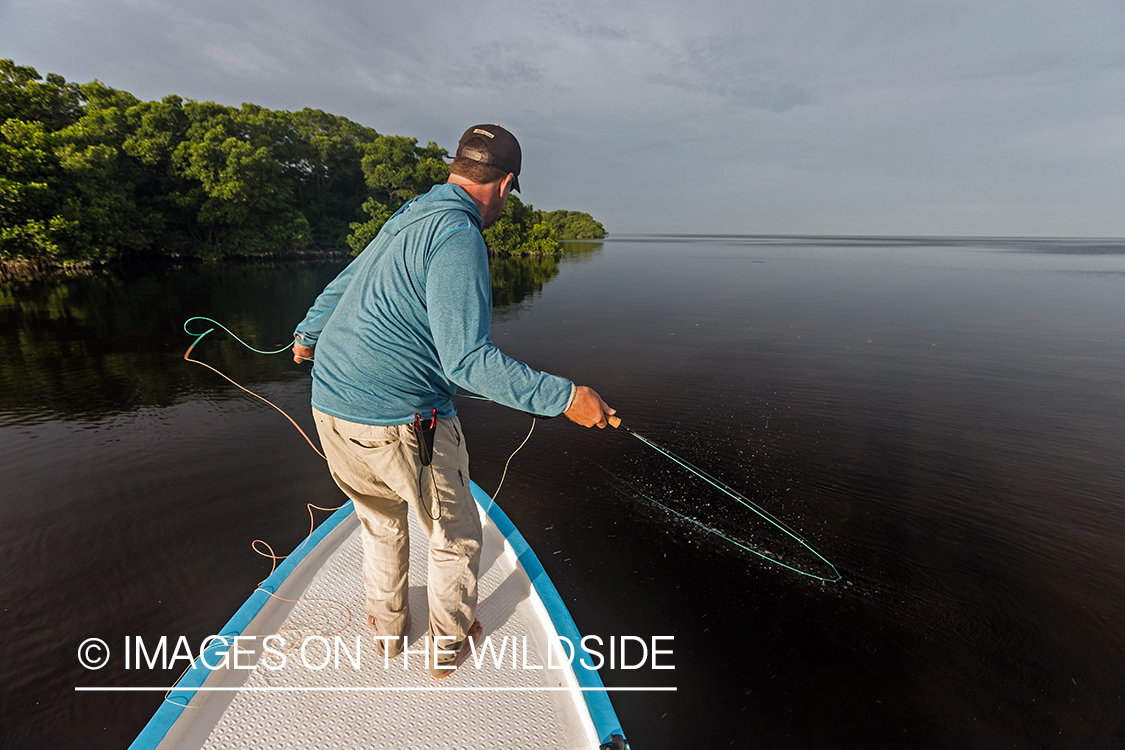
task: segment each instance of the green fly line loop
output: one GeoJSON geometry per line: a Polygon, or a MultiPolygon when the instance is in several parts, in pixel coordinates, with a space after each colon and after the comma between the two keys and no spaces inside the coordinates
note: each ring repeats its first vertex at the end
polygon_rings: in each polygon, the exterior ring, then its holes
{"type": "Polygon", "coordinates": [[[222,329],[249,350],[256,353],[266,355],[274,355],[289,351],[296,340],[291,341],[283,347],[275,351],[265,351],[254,348],[248,344],[222,324],[208,317],[199,316],[195,316],[186,320],[183,327],[185,332],[190,336],[196,337],[188,351],[195,346],[205,336],[215,330],[215,328],[210,328],[202,333],[198,334],[188,329],[189,324],[194,321],[204,321],[222,329]]]}
{"type": "Polygon", "coordinates": [[[714,535],[718,536],[728,542],[767,561],[801,575],[820,581],[831,583],[839,581],[841,576],[833,565],[815,550],[802,540],[798,539],[798,541],[833,570],[834,577],[827,577],[808,572],[789,565],[764,553],[752,548],[725,534],[667,506],[652,498],[642,493],[638,493],[647,500],[714,535]]]}
{"type": "Polygon", "coordinates": [[[751,511],[797,542],[832,570],[832,576],[825,576],[799,569],[757,550],[753,549],[722,533],[639,492],[641,496],[657,505],[723,539],[772,563],[796,573],[822,582],[833,583],[838,582],[842,577],[834,565],[822,555],[794,530],[768,511],[716,479],[709,474],[622,424],[616,419],[610,422],[614,427],[619,427],[665,457],[707,482],[751,511]]]}

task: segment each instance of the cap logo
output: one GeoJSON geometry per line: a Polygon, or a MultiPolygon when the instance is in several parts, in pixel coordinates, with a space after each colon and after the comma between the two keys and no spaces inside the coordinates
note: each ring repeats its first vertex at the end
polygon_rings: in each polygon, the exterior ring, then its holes
{"type": "Polygon", "coordinates": [[[477,128],[473,130],[473,133],[483,135],[489,138],[494,138],[494,135],[491,133],[482,129],[477,128]]]}

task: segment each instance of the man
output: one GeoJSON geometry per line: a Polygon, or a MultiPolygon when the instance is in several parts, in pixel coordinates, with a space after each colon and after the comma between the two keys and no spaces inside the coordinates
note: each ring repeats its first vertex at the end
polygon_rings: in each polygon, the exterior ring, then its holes
{"type": "Polygon", "coordinates": [[[440,657],[427,659],[432,676],[445,677],[468,652],[482,628],[475,618],[481,538],[479,514],[469,488],[468,454],[452,398],[458,385],[512,408],[544,416],[563,414],[580,425],[604,427],[613,412],[592,389],[534,369],[501,353],[489,339],[492,301],[486,246],[480,231],[496,222],[511,189],[518,191],[522,152],[514,136],[499,125],[479,125],[468,129],[460,140],[448,182],[408,202],[391,217],[371,244],[324,290],[295,332],[294,361],[314,360],[312,410],[334,480],[352,500],[363,529],[365,608],[381,649],[391,658],[401,652],[411,627],[408,603],[408,506],[412,507],[429,538],[428,594],[430,635],[440,657]]]}

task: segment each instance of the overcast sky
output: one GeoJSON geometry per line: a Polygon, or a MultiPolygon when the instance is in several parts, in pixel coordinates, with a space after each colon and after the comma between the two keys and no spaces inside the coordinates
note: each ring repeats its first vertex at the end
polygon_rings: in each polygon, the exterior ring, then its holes
{"type": "Polygon", "coordinates": [[[247,101],[274,109],[320,108],[385,132],[432,140],[452,151],[463,129],[478,122],[498,122],[513,131],[523,144],[522,197],[541,209],[584,209],[603,222],[611,232],[1108,236],[1125,238],[1125,2],[1111,1],[782,0],[598,2],[523,2],[515,0],[362,2],[346,0],[0,0],[0,56],[80,82],[97,79],[147,100],[170,94],[236,105],[247,101]]]}

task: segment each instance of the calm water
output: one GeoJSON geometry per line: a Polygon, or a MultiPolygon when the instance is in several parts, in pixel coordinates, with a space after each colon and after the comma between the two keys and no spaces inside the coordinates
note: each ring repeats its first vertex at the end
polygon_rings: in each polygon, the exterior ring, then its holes
{"type": "MultiPolygon", "coordinates": [[[[586,431],[559,420],[542,422],[514,461],[498,499],[537,551],[584,633],[675,636],[675,672],[603,673],[607,685],[676,685],[677,693],[614,693],[613,702],[634,747],[917,748],[1123,747],[1125,735],[1125,241],[929,240],[647,236],[614,238],[569,258],[498,266],[494,339],[510,354],[598,389],[630,426],[749,496],[799,530],[842,572],[843,581],[826,585],[773,566],[647,500],[654,500],[796,567],[815,569],[817,559],[623,431],[586,431]]],[[[0,732],[3,747],[126,747],[160,703],[160,694],[75,694],[74,686],[169,685],[179,673],[125,671],[119,659],[97,673],[79,667],[75,649],[88,636],[119,644],[126,635],[202,638],[222,625],[270,568],[249,546],[256,537],[288,552],[308,530],[306,503],[335,506],[339,496],[320,461],[282,417],[180,357],[190,340],[180,327],[189,315],[214,316],[262,348],[284,345],[294,324],[339,265],[168,267],[49,281],[6,280],[0,288],[0,477],[0,584],[4,613],[0,732]]],[[[309,428],[307,372],[281,357],[258,357],[216,332],[196,354],[276,402],[309,428]]],[[[530,425],[528,417],[491,404],[461,400],[475,478],[489,492],[530,425]]]]}

